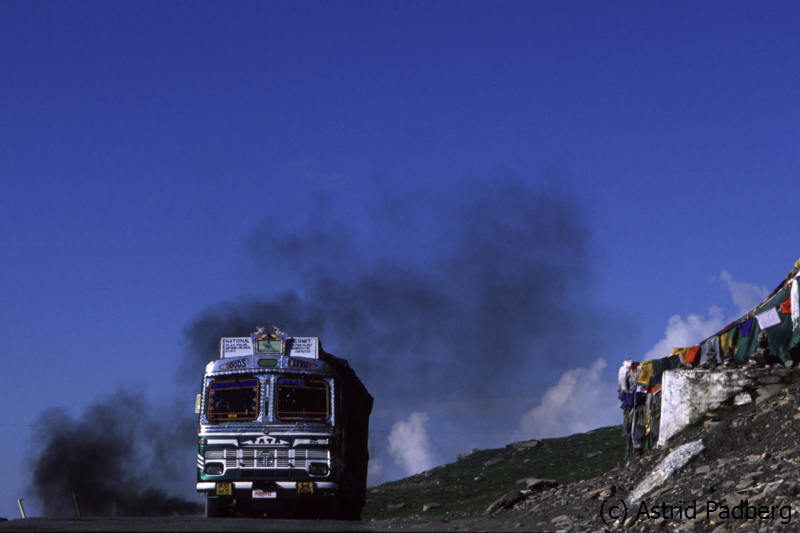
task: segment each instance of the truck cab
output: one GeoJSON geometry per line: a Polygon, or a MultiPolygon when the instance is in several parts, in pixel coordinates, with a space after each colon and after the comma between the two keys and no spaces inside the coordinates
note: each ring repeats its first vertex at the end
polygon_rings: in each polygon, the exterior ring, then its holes
{"type": "Polygon", "coordinates": [[[286,337],[279,329],[268,335],[262,329],[249,337],[227,337],[220,340],[220,357],[208,364],[203,375],[201,392],[197,397],[196,410],[199,415],[197,481],[197,491],[206,497],[206,517],[253,516],[359,519],[366,497],[368,419],[374,400],[346,361],[325,352],[317,337],[286,337]]]}

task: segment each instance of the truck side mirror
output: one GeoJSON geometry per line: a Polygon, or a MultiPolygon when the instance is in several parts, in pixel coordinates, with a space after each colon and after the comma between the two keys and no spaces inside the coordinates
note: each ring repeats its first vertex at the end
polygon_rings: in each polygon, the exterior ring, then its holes
{"type": "Polygon", "coordinates": [[[197,394],[196,400],[195,413],[200,413],[201,399],[201,394],[197,394]]]}

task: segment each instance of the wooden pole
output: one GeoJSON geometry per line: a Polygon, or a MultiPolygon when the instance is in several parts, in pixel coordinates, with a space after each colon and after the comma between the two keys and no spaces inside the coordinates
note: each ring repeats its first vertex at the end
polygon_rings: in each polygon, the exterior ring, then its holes
{"type": "Polygon", "coordinates": [[[79,518],[81,517],[81,513],[78,501],[77,496],[74,489],[71,489],[74,499],[77,511],[77,514],[79,518]]]}
{"type": "Polygon", "coordinates": [[[26,517],[22,503],[23,499],[18,499],[18,503],[22,516],[22,518],[26,518],[26,517]]]}

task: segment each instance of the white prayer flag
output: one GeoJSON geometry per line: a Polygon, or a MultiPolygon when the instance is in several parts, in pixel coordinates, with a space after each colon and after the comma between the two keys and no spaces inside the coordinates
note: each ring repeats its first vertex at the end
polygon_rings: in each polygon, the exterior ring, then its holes
{"type": "Polygon", "coordinates": [[[777,312],[776,308],[772,308],[767,311],[763,313],[755,316],[758,320],[760,328],[763,330],[776,325],[780,324],[780,319],[777,312]]]}

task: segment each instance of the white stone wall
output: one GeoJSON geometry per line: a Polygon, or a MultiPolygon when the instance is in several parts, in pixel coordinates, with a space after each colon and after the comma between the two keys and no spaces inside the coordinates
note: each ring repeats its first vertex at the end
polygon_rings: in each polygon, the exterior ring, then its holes
{"type": "Polygon", "coordinates": [[[667,370],[662,377],[662,397],[660,431],[658,446],[665,446],[670,438],[688,426],[702,421],[710,411],[716,412],[723,406],[746,403],[755,400],[757,405],[792,382],[792,370],[782,368],[766,369],[745,368],[741,369],[709,370],[667,370]]]}

